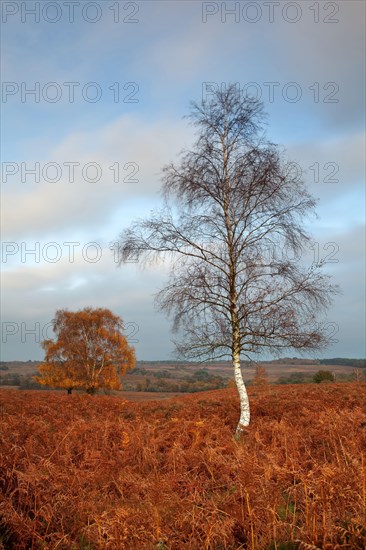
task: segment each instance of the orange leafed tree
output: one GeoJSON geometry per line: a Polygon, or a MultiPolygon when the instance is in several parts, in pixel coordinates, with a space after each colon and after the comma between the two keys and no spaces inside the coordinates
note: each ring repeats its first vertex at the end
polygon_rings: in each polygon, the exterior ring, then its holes
{"type": "Polygon", "coordinates": [[[95,393],[100,388],[112,390],[121,389],[120,377],[135,366],[135,350],[128,343],[123,333],[123,322],[121,318],[115,315],[108,309],[88,307],[78,311],[58,310],[53,321],[53,328],[56,338],[43,341],[41,345],[45,351],[45,360],[39,367],[40,375],[34,378],[40,384],[51,387],[67,389],[68,393],[77,388],[84,389],[89,393],[95,393]]]}

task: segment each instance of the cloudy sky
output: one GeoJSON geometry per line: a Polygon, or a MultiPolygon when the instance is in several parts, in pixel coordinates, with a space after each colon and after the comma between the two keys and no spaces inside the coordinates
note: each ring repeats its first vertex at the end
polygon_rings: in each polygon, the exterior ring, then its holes
{"type": "Polygon", "coordinates": [[[154,294],[166,282],[167,268],[159,265],[143,270],[135,263],[118,268],[108,245],[133,218],[148,215],[159,203],[161,169],[193,141],[192,129],[182,117],[188,113],[190,101],[206,98],[212,89],[235,82],[241,91],[262,98],[268,115],[268,138],[286,148],[289,157],[298,164],[313,194],[319,199],[317,220],[308,221],[317,244],[313,257],[327,259],[324,268],[343,289],[326,318],[335,341],[323,356],[365,357],[365,181],[365,68],[365,5],[363,1],[301,2],[98,1],[58,2],[2,2],[2,256],[2,360],[42,359],[41,340],[52,335],[48,324],[59,307],[74,310],[88,306],[110,308],[125,320],[128,338],[136,348],[138,359],[169,359],[173,350],[169,321],[154,309],[154,294]]]}

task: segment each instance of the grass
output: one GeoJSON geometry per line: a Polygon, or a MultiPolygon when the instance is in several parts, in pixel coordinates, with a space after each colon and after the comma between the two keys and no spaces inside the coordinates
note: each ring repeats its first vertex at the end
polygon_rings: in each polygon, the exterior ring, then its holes
{"type": "Polygon", "coordinates": [[[344,383],[296,386],[275,386],[264,392],[250,388],[253,421],[239,443],[233,436],[239,412],[236,390],[223,390],[191,395],[157,402],[131,403],[117,397],[77,395],[67,396],[56,392],[14,391],[0,390],[0,548],[27,549],[130,549],[143,548],[161,550],[184,548],[200,549],[303,550],[365,550],[366,541],[366,383],[344,383]]]}

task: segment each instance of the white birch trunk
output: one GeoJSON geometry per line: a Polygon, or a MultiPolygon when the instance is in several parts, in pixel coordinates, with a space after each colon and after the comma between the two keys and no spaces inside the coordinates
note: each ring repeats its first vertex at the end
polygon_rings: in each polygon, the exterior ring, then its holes
{"type": "Polygon", "coordinates": [[[248,396],[242,375],[240,363],[240,353],[235,353],[233,360],[234,372],[235,380],[239,395],[240,401],[240,417],[239,422],[236,429],[236,437],[240,438],[243,428],[248,426],[250,422],[250,409],[248,396]]]}

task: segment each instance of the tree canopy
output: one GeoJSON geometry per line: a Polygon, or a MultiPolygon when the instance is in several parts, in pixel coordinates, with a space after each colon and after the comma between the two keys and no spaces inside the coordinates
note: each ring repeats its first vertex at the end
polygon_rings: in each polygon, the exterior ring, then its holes
{"type": "Polygon", "coordinates": [[[75,312],[64,310],[58,310],[53,321],[53,328],[56,338],[43,341],[42,346],[45,351],[45,360],[39,367],[40,375],[35,378],[40,384],[52,387],[67,389],[69,393],[76,388],[84,389],[89,393],[94,393],[99,389],[117,390],[121,388],[120,376],[124,374],[135,366],[135,355],[134,348],[130,347],[123,333],[123,320],[109,310],[100,308],[95,309],[88,307],[75,312]]]}

